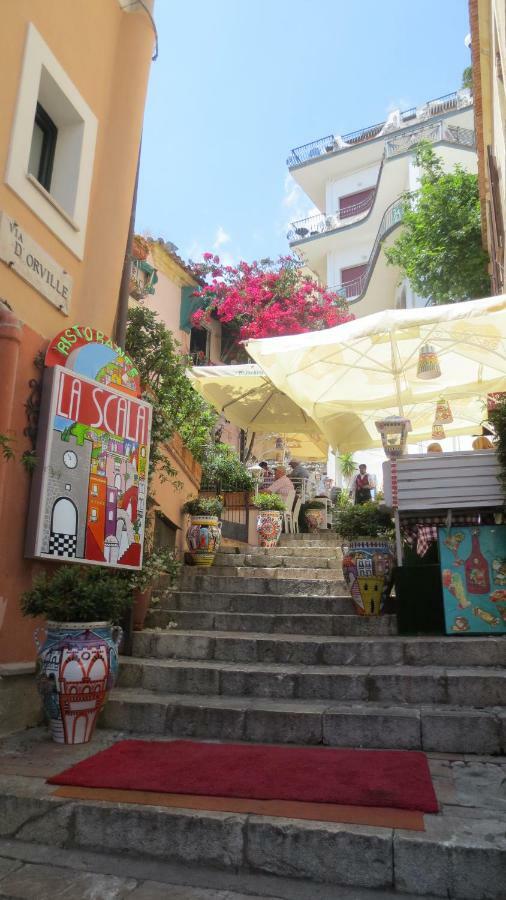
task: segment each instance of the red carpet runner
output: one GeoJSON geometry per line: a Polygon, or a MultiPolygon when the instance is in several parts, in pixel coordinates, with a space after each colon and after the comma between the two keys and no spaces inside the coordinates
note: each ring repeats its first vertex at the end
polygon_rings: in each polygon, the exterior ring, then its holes
{"type": "Polygon", "coordinates": [[[266,745],[220,744],[186,741],[152,741],[126,740],[94,755],[48,780],[49,784],[70,785],[93,788],[106,788],[266,800],[284,800],[404,809],[430,813],[438,812],[438,807],[425,754],[411,751],[360,750],[321,748],[302,748],[266,745]]]}

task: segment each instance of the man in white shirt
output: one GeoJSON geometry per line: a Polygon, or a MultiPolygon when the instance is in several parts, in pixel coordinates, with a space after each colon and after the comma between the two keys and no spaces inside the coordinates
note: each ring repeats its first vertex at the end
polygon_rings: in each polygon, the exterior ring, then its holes
{"type": "Polygon", "coordinates": [[[289,496],[294,494],[294,486],[291,480],[286,474],[286,468],[283,466],[276,466],[274,480],[266,490],[266,492],[278,494],[285,502],[289,496]]]}

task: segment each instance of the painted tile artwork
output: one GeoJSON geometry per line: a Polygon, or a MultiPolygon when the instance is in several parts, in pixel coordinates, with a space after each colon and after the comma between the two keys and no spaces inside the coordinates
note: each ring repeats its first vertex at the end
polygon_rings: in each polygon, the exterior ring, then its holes
{"type": "Polygon", "coordinates": [[[487,633],[506,633],[506,525],[490,526],[462,526],[438,529],[438,536],[446,630],[446,634],[487,633]]]}
{"type": "Polygon", "coordinates": [[[141,567],[147,488],[151,406],[137,397],[138,387],[136,372],[130,360],[119,349],[85,341],[71,360],[71,367],[55,365],[46,369],[37,453],[41,461],[33,484],[27,554],[39,557],[61,559],[132,568],[141,567]]]}

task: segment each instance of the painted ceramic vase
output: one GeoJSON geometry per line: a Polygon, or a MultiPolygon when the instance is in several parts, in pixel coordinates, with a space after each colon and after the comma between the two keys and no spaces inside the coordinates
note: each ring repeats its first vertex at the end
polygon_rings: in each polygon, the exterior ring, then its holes
{"type": "Polygon", "coordinates": [[[280,536],[282,528],[282,513],[278,510],[260,510],[257,517],[257,524],[256,528],[258,536],[259,546],[268,548],[276,546],[280,536]]]}
{"type": "Polygon", "coordinates": [[[310,533],[316,533],[325,528],[326,521],[325,510],[322,508],[310,508],[304,511],[304,515],[307,526],[310,533]]]}
{"type": "Polygon", "coordinates": [[[38,654],[36,680],[54,741],[67,744],[87,743],[92,737],[98,715],[116,678],[118,669],[118,648],[123,632],[119,626],[112,626],[106,622],[80,623],[67,623],[47,622],[45,641],[39,639],[40,629],[36,629],[34,636],[38,654]]]}
{"type": "Polygon", "coordinates": [[[364,538],[351,541],[343,549],[343,557],[342,566],[345,579],[358,613],[365,616],[377,616],[381,614],[390,588],[395,558],[392,545],[388,540],[379,538],[364,538]]]}
{"type": "Polygon", "coordinates": [[[214,561],[215,555],[219,548],[221,541],[221,523],[217,516],[205,515],[192,515],[190,523],[186,535],[187,544],[195,565],[206,566],[211,566],[214,561]]]}

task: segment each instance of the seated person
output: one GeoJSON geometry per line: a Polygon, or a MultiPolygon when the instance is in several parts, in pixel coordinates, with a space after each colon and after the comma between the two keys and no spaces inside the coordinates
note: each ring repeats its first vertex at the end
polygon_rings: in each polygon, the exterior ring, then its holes
{"type": "Polygon", "coordinates": [[[286,474],[286,470],[285,466],[278,465],[275,469],[274,481],[270,484],[266,490],[269,493],[273,493],[277,494],[286,502],[288,497],[294,494],[294,486],[291,480],[286,474]]]}
{"type": "Polygon", "coordinates": [[[310,474],[308,470],[303,466],[301,462],[293,458],[290,463],[291,468],[290,477],[298,479],[308,479],[310,474]]]}
{"type": "Polygon", "coordinates": [[[268,487],[272,482],[274,478],[273,472],[270,469],[266,461],[263,461],[258,464],[263,470],[263,474],[261,484],[261,488],[262,490],[268,487]]]}

